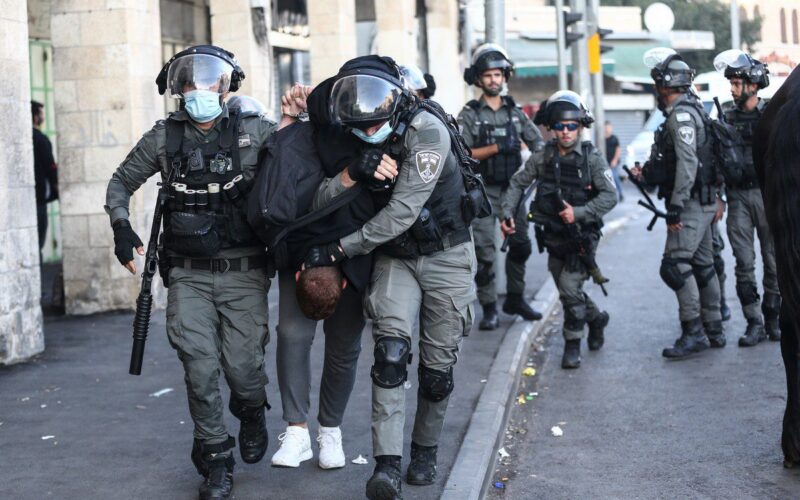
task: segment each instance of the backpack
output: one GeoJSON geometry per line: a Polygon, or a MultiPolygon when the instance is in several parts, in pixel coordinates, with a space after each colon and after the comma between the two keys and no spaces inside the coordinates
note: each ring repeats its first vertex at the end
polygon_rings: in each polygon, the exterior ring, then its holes
{"type": "Polygon", "coordinates": [[[745,144],[739,133],[733,125],[727,122],[718,99],[715,96],[714,101],[718,111],[718,119],[710,122],[707,126],[707,132],[712,140],[714,154],[717,165],[717,170],[729,185],[737,185],[744,179],[745,157],[745,144]]]}

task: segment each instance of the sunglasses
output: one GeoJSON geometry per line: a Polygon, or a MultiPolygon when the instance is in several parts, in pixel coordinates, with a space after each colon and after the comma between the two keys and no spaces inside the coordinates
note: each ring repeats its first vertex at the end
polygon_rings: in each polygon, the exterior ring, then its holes
{"type": "Polygon", "coordinates": [[[579,124],[573,122],[567,123],[559,122],[552,125],[552,129],[560,132],[565,129],[569,131],[575,131],[579,128],[579,124]]]}

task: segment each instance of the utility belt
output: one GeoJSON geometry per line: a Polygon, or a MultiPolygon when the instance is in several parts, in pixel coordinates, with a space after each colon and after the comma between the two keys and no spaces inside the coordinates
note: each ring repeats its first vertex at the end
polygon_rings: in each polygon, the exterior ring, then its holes
{"type": "Polygon", "coordinates": [[[226,183],[189,184],[174,182],[170,187],[170,201],[168,207],[173,212],[203,213],[208,212],[223,212],[225,202],[229,202],[238,207],[242,206],[251,187],[252,183],[244,180],[243,175],[239,174],[226,183]]]}
{"type": "Polygon", "coordinates": [[[178,267],[190,270],[196,270],[209,271],[213,273],[240,272],[245,272],[256,269],[263,269],[267,267],[268,260],[265,256],[259,255],[257,256],[234,258],[199,259],[176,257],[169,257],[168,260],[170,267],[178,267]]]}
{"type": "Polygon", "coordinates": [[[534,221],[534,233],[539,253],[543,253],[545,249],[551,254],[562,259],[569,254],[588,253],[593,252],[601,234],[601,226],[597,224],[581,224],[577,223],[568,225],[564,223],[557,217],[553,217],[540,214],[529,214],[529,220],[534,221]]]}
{"type": "Polygon", "coordinates": [[[470,230],[466,228],[453,231],[440,236],[437,240],[429,241],[421,241],[412,235],[413,228],[399,237],[390,244],[381,246],[379,250],[383,253],[392,257],[409,259],[432,254],[437,252],[446,250],[461,244],[471,241],[472,237],[470,230]]]}

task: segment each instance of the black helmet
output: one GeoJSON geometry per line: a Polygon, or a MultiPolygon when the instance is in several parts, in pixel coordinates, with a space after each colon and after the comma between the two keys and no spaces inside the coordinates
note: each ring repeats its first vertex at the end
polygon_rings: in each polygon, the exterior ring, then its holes
{"type": "Polygon", "coordinates": [[[647,51],[644,56],[644,64],[652,69],[650,74],[655,83],[657,88],[687,88],[691,86],[696,72],[685,62],[679,54],[670,48],[659,47],[647,51]]]}
{"type": "Polygon", "coordinates": [[[476,48],[473,54],[470,67],[465,69],[464,74],[464,79],[467,84],[476,85],[479,78],[483,72],[492,69],[501,69],[506,79],[509,79],[514,70],[514,66],[505,50],[500,45],[492,43],[485,43],[476,48]]]}
{"type": "Polygon", "coordinates": [[[594,118],[579,95],[573,91],[563,90],[555,93],[547,99],[544,109],[540,110],[537,114],[535,123],[550,126],[561,121],[577,121],[583,126],[588,127],[594,122],[594,118]]]}
{"type": "Polygon", "coordinates": [[[722,72],[727,79],[738,78],[746,81],[752,84],[757,84],[759,90],[765,88],[769,85],[768,69],[767,65],[753,58],[748,54],[738,49],[729,49],[717,55],[714,60],[714,66],[717,71],[722,72]]]}
{"type": "Polygon", "coordinates": [[[245,77],[245,73],[239,65],[233,53],[213,45],[198,45],[186,49],[174,55],[163,67],[156,79],[159,94],[163,95],[169,88],[171,97],[182,98],[183,85],[190,84],[197,89],[208,90],[213,90],[221,94],[228,92],[235,92],[240,88],[241,82],[245,77]]]}

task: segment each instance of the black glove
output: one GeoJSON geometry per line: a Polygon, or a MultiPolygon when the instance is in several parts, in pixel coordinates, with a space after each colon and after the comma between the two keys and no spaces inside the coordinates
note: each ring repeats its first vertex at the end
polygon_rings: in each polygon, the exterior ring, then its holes
{"type": "Polygon", "coordinates": [[[311,248],[305,258],[303,264],[304,268],[307,269],[315,267],[330,266],[337,264],[347,258],[347,257],[341,249],[338,241],[322,245],[318,245],[311,248]]]}
{"type": "Polygon", "coordinates": [[[120,263],[124,265],[133,260],[133,248],[143,247],[143,243],[138,236],[133,230],[128,220],[124,219],[119,219],[112,224],[114,235],[115,248],[114,252],[120,263]]]}
{"type": "Polygon", "coordinates": [[[376,181],[374,174],[381,162],[383,154],[382,150],[377,148],[369,148],[364,150],[360,156],[348,168],[348,172],[352,180],[363,182],[367,182],[376,181]]]}
{"type": "Polygon", "coordinates": [[[497,142],[499,154],[515,154],[520,152],[521,148],[521,143],[519,138],[517,134],[507,133],[501,140],[497,142]]]}
{"type": "Polygon", "coordinates": [[[669,205],[667,210],[666,221],[668,225],[680,224],[681,220],[681,215],[682,207],[675,205],[669,205]]]}

